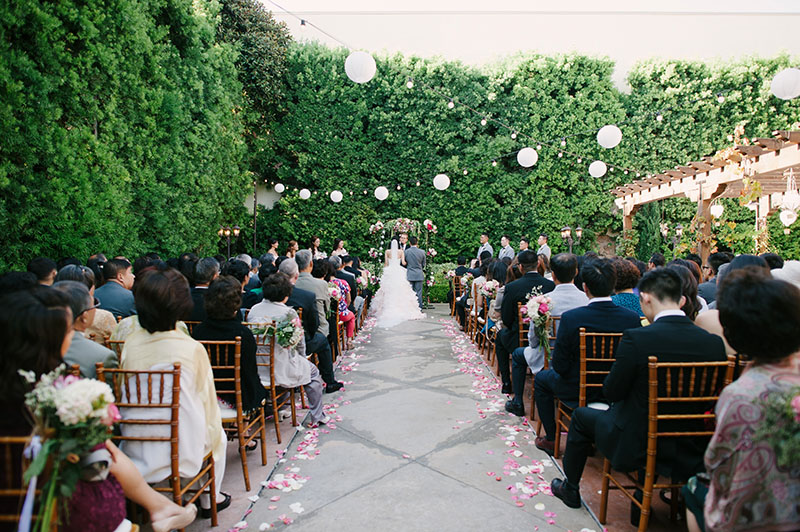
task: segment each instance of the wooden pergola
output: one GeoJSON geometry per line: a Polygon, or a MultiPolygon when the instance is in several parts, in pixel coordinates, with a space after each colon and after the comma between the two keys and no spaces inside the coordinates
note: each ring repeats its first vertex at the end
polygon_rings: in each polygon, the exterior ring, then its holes
{"type": "Polygon", "coordinates": [[[782,130],[774,132],[774,137],[754,139],[751,145],[738,145],[729,151],[725,158],[714,159],[707,157],[644,179],[640,179],[612,189],[611,193],[616,196],[615,203],[623,215],[623,230],[633,229],[633,216],[642,205],[655,201],[677,197],[685,197],[697,203],[697,225],[701,235],[698,252],[705,262],[710,252],[708,244],[712,229],[710,207],[714,199],[739,197],[744,187],[744,179],[759,181],[761,188],[760,194],[751,207],[756,213],[757,227],[766,227],[766,217],[781,208],[787,187],[784,172],[793,168],[796,176],[800,178],[800,130],[782,130]]]}

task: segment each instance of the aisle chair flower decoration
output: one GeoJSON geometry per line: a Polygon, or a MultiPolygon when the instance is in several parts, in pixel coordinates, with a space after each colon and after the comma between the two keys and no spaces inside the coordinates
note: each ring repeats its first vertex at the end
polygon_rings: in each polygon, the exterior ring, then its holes
{"type": "Polygon", "coordinates": [[[339,288],[336,284],[332,282],[328,282],[328,290],[330,298],[335,300],[337,301],[339,300],[341,296],[339,288]]]}
{"type": "Polygon", "coordinates": [[[488,280],[480,286],[479,292],[486,298],[492,300],[497,297],[497,293],[500,285],[498,281],[494,280],[488,280]]]}
{"type": "Polygon", "coordinates": [[[30,522],[37,477],[44,471],[48,461],[52,462],[51,470],[41,492],[40,515],[35,524],[35,530],[49,531],[58,500],[66,507],[66,502],[74,492],[80,479],[88,481],[103,481],[107,476],[111,457],[109,452],[92,452],[93,448],[107,440],[112,426],[121,419],[111,388],[104,382],[67,375],[65,366],[61,365],[50,373],[43,374],[37,383],[33,372],[19,372],[34,388],[25,395],[25,403],[32,413],[35,423],[33,440],[30,448],[35,455],[24,474],[24,480],[29,486],[21,520],[30,522]]]}
{"type": "Polygon", "coordinates": [[[449,279],[453,279],[456,277],[455,270],[448,270],[446,273],[446,277],[449,279]]]}
{"type": "Polygon", "coordinates": [[[287,349],[292,349],[298,345],[304,334],[302,324],[299,316],[292,317],[288,314],[273,324],[269,324],[265,329],[266,334],[270,335],[274,332],[277,344],[287,349]]]}
{"type": "Polygon", "coordinates": [[[544,352],[545,356],[549,359],[550,353],[549,333],[547,325],[551,315],[551,298],[542,294],[537,290],[532,291],[526,304],[521,309],[523,313],[535,328],[535,333],[544,352]]]}

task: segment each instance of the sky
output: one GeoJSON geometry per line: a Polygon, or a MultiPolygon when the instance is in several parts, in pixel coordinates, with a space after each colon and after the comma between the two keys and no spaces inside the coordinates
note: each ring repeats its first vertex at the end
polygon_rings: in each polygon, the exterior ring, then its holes
{"type": "Polygon", "coordinates": [[[559,3],[513,0],[490,2],[471,0],[407,0],[403,1],[331,0],[260,0],[278,19],[286,22],[294,37],[300,40],[316,40],[330,46],[340,46],[337,40],[346,43],[348,47],[380,54],[402,53],[424,57],[442,57],[475,65],[485,65],[519,52],[536,52],[550,54],[576,52],[592,56],[609,57],[617,63],[613,81],[624,91],[626,73],[638,61],[650,58],[717,60],[727,61],[754,55],[770,57],[785,51],[800,61],[800,40],[796,36],[800,21],[800,0],[720,1],[709,2],[678,0],[657,3],[640,0],[571,0],[559,3]],[[286,9],[330,34],[334,39],[308,25],[304,28],[296,17],[287,14],[286,9]]]}

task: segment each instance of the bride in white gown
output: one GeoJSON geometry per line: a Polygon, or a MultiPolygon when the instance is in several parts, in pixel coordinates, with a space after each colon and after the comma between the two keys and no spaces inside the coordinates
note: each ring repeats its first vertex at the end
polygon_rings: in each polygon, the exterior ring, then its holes
{"type": "Polygon", "coordinates": [[[389,328],[408,320],[424,319],[425,315],[420,311],[417,298],[408,281],[406,271],[401,265],[405,254],[400,249],[396,238],[392,240],[390,249],[385,252],[385,267],[380,282],[380,287],[373,299],[370,313],[376,317],[376,325],[380,327],[389,328]]]}

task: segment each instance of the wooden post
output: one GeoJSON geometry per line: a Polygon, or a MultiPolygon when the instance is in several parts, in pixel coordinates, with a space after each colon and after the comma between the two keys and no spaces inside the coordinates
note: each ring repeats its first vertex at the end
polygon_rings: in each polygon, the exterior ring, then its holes
{"type": "Polygon", "coordinates": [[[700,255],[702,264],[705,264],[711,251],[710,244],[712,229],[710,210],[710,206],[713,200],[709,199],[702,199],[702,196],[698,202],[697,217],[699,226],[700,236],[698,250],[698,254],[700,255]]]}

